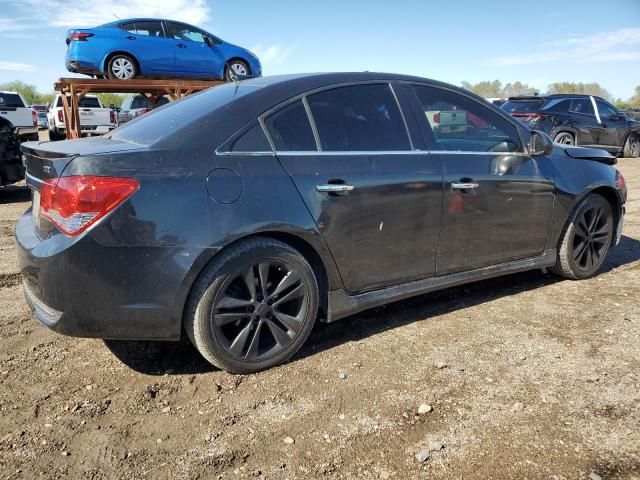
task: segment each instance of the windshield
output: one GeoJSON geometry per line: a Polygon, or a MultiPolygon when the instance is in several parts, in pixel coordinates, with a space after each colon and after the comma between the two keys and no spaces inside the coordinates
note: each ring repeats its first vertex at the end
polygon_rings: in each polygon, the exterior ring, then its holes
{"type": "Polygon", "coordinates": [[[504,103],[500,108],[510,113],[517,112],[532,112],[538,110],[544,102],[541,98],[540,100],[510,100],[504,103]]]}
{"type": "Polygon", "coordinates": [[[162,138],[226,105],[231,102],[238,99],[263,87],[263,85],[249,81],[230,83],[210,88],[154,110],[129,122],[107,134],[105,137],[147,146],[151,145],[162,138]]]}

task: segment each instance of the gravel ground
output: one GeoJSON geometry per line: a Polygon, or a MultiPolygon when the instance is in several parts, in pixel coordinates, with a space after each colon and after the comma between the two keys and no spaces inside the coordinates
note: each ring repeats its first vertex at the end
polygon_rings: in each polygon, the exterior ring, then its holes
{"type": "Polygon", "coordinates": [[[306,346],[290,363],[256,375],[234,376],[212,369],[188,343],[112,342],[68,338],[54,334],[31,319],[21,291],[13,244],[13,224],[30,203],[25,187],[11,187],[0,192],[0,478],[179,478],[267,478],[271,479],[350,478],[412,479],[419,478],[640,479],[640,160],[619,161],[630,191],[623,241],[612,252],[598,277],[580,282],[564,280],[536,271],[451,289],[387,306],[316,328],[306,346]]]}

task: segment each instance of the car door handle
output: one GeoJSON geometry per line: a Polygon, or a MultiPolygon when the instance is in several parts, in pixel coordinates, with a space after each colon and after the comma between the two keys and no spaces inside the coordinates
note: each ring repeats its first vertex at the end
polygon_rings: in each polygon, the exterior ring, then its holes
{"type": "Polygon", "coordinates": [[[475,189],[479,187],[479,183],[470,183],[456,182],[452,182],[451,187],[452,189],[461,190],[468,190],[475,189]]]}
{"type": "Polygon", "coordinates": [[[134,36],[127,36],[126,38],[130,40],[136,40],[136,37],[134,36]]]}
{"type": "Polygon", "coordinates": [[[178,44],[177,47],[180,48],[186,48],[186,45],[184,44],[178,44]]]}
{"type": "Polygon", "coordinates": [[[323,185],[317,185],[315,189],[319,192],[336,193],[347,193],[353,191],[355,187],[351,185],[341,184],[327,184],[323,185]]]}

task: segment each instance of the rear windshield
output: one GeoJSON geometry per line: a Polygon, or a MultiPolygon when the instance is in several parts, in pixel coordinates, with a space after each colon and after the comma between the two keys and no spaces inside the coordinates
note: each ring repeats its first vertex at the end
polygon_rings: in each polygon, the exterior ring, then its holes
{"type": "MultiPolygon", "coordinates": [[[[81,99],[79,103],[79,107],[90,108],[101,108],[101,106],[99,102],[99,99],[95,97],[85,97],[81,99]]],[[[63,106],[61,97],[58,97],[57,105],[55,106],[60,107],[62,107],[63,106]]]]}
{"type": "Polygon", "coordinates": [[[510,100],[504,103],[500,108],[507,112],[511,113],[516,112],[532,112],[538,110],[545,100],[540,100],[525,100],[519,101],[510,100]]]}
{"type": "Polygon", "coordinates": [[[127,142],[131,142],[141,145],[148,146],[203,117],[233,101],[258,90],[264,86],[259,81],[249,80],[243,82],[229,83],[211,88],[187,97],[154,110],[129,122],[107,134],[106,137],[127,142]]]}
{"type": "Polygon", "coordinates": [[[0,108],[4,107],[6,108],[25,107],[24,103],[23,103],[21,98],[18,94],[14,93],[0,93],[0,108]]]}

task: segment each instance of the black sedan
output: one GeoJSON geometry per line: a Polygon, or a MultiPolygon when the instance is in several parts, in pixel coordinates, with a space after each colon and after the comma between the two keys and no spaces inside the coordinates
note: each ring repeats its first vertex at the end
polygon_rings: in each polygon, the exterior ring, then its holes
{"type": "Polygon", "coordinates": [[[576,280],[593,276],[621,235],[626,191],[623,176],[611,166],[616,159],[603,150],[553,145],[546,134],[532,131],[481,98],[450,85],[415,77],[367,73],[345,73],[261,78],[219,86],[158,109],[102,137],[51,143],[27,143],[23,148],[34,205],[17,223],[16,232],[25,295],[37,318],[53,330],[67,335],[119,339],[179,340],[184,332],[210,363],[232,372],[253,372],[287,360],[304,344],[316,320],[329,322],[378,305],[454,285],[525,270],[549,267],[558,274],[576,280]]]}

